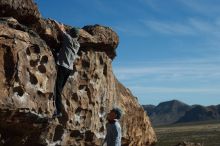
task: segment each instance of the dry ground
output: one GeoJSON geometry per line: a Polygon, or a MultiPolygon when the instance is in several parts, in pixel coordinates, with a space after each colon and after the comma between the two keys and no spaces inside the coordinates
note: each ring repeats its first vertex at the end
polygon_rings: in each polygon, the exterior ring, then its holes
{"type": "Polygon", "coordinates": [[[158,143],[157,142],[156,146],[173,146],[176,144],[177,144],[182,141],[187,141],[191,142],[200,143],[204,145],[202,146],[220,146],[220,121],[216,121],[218,122],[207,122],[195,123],[181,124],[171,125],[167,126],[155,127],[156,135],[157,133],[158,143]]]}

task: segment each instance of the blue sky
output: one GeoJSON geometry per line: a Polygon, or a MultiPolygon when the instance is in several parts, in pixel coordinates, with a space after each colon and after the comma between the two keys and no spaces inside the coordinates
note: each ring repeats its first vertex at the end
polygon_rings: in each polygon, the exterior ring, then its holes
{"type": "Polygon", "coordinates": [[[140,104],[157,104],[163,101],[177,99],[189,104],[201,104],[203,105],[220,104],[220,12],[219,8],[220,4],[220,0],[126,0],[66,0],[61,2],[60,0],[35,0],[40,10],[43,17],[55,19],[69,25],[81,27],[92,24],[100,24],[110,27],[117,32],[120,38],[120,43],[117,49],[117,56],[113,62],[113,69],[117,77],[126,87],[130,88],[134,95],[138,97],[140,104]]]}

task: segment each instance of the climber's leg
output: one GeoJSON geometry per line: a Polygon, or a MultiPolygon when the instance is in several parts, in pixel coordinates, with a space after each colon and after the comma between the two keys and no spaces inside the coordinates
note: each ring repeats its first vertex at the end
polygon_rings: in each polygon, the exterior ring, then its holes
{"type": "Polygon", "coordinates": [[[64,87],[67,80],[71,72],[72,71],[68,69],[63,67],[63,75],[64,77],[62,85],[62,90],[63,88],[64,87]]]}
{"type": "Polygon", "coordinates": [[[66,67],[58,66],[58,69],[56,82],[55,101],[56,109],[56,113],[54,113],[55,117],[56,115],[60,115],[61,114],[62,100],[61,96],[63,88],[70,74],[70,70],[65,68],[66,67]]]}

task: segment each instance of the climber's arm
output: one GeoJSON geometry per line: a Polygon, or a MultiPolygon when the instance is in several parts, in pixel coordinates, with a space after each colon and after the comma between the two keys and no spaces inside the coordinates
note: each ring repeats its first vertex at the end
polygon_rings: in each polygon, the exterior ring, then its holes
{"type": "Polygon", "coordinates": [[[62,33],[66,33],[66,31],[64,25],[62,23],[60,24],[56,21],[54,20],[56,26],[58,30],[62,33]]]}

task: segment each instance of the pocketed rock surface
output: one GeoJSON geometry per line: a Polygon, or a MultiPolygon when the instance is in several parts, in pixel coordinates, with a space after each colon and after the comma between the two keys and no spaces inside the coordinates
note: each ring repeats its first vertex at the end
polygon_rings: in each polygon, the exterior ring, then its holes
{"type": "MultiPolygon", "coordinates": [[[[133,146],[150,146],[156,142],[156,137],[150,122],[143,109],[139,104],[136,98],[132,95],[131,91],[122,85],[116,78],[112,70],[112,63],[113,59],[116,55],[116,48],[119,42],[118,36],[111,28],[98,25],[90,26],[86,26],[80,30],[80,36],[79,40],[81,47],[74,65],[74,69],[67,81],[64,87],[62,96],[63,110],[63,117],[56,119],[51,119],[53,113],[55,109],[53,95],[56,76],[56,65],[54,55],[59,51],[60,39],[58,32],[52,20],[40,18],[38,13],[36,13],[37,21],[29,23],[23,21],[19,22],[20,18],[11,13],[11,16],[6,18],[0,15],[0,103],[0,145],[53,145],[96,146],[101,145],[106,133],[106,117],[111,108],[116,106],[121,108],[124,114],[121,120],[122,132],[122,143],[124,146],[128,145],[133,146]]],[[[66,26],[67,31],[72,27],[66,26]]],[[[27,1],[21,0],[25,4],[27,1]]],[[[2,5],[2,1],[0,1],[0,6],[2,5]]]]}

